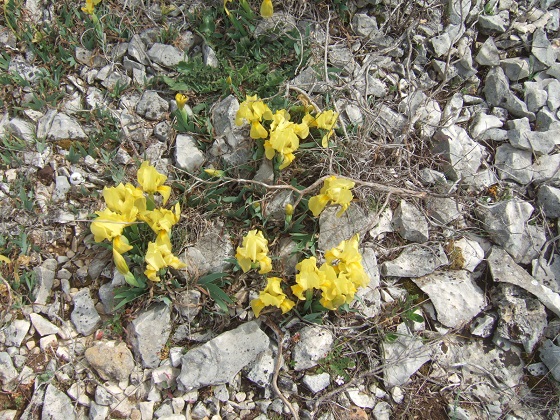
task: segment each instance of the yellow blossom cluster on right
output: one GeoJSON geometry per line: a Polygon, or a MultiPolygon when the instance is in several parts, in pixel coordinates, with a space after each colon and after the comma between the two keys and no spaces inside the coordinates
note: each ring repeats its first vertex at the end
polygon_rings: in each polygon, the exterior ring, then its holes
{"type": "Polygon", "coordinates": [[[307,111],[300,122],[294,122],[289,112],[283,108],[273,113],[271,109],[255,95],[246,97],[246,100],[241,103],[236,115],[236,125],[241,126],[246,122],[251,125],[250,137],[256,140],[263,139],[266,158],[272,160],[275,156],[279,156],[281,163],[278,169],[283,169],[292,163],[295,158],[294,152],[300,147],[300,140],[309,137],[309,128],[316,128],[328,131],[323,137],[321,143],[323,147],[328,147],[328,142],[334,131],[339,114],[331,110],[316,113],[316,115],[312,115],[312,107],[305,107],[307,111]]]}
{"type": "MultiPolygon", "coordinates": [[[[358,288],[367,286],[369,279],[362,264],[362,256],[358,248],[360,236],[356,235],[350,239],[342,242],[325,253],[325,262],[318,268],[316,258],[312,257],[302,260],[297,266],[296,284],[291,287],[292,294],[300,300],[306,300],[306,291],[321,290],[320,302],[326,309],[334,310],[352,301],[358,288]]],[[[238,248],[236,257],[244,272],[249,271],[254,263],[259,262],[261,269],[260,274],[271,271],[270,258],[266,256],[264,250],[268,251],[266,240],[260,231],[252,230],[243,238],[243,246],[238,248]],[[266,267],[264,272],[262,266],[266,267]],[[266,261],[263,265],[262,261],[266,261]]],[[[296,304],[282,289],[282,279],[278,277],[269,277],[265,289],[260,292],[258,298],[251,300],[251,306],[257,318],[266,306],[275,306],[285,313],[292,309],[296,304]]]]}

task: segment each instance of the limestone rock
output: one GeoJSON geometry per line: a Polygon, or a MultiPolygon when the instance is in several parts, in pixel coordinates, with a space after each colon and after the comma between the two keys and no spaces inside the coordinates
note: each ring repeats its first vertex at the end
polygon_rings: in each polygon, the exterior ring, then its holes
{"type": "Polygon", "coordinates": [[[311,368],[317,365],[318,360],[325,357],[331,349],[334,341],[334,337],[330,330],[319,326],[309,326],[304,328],[300,332],[300,341],[297,342],[294,348],[292,357],[294,362],[294,367],[296,371],[298,371],[311,368]]]}
{"type": "Polygon", "coordinates": [[[170,321],[171,313],[170,309],[165,303],[158,303],[139,313],[136,318],[129,325],[128,329],[129,335],[129,339],[135,354],[142,362],[143,366],[147,368],[154,368],[160,365],[160,353],[163,347],[167,342],[171,329],[171,325],[170,321]],[[157,334],[153,333],[157,330],[157,334]]]}
{"type": "Polygon", "coordinates": [[[41,416],[42,420],[72,420],[76,419],[76,414],[73,407],[73,404],[69,397],[59,390],[53,385],[49,384],[46,389],[41,416]]]}
{"type": "Polygon", "coordinates": [[[393,277],[420,277],[431,273],[440,267],[448,264],[448,259],[442,246],[438,244],[435,246],[425,246],[413,245],[406,247],[396,259],[384,262],[381,266],[381,272],[384,276],[393,277]]]}
{"type": "Polygon", "coordinates": [[[395,211],[392,222],[393,229],[405,239],[414,242],[422,243],[427,241],[429,239],[428,224],[426,219],[422,213],[414,206],[410,204],[405,200],[401,200],[399,207],[395,211]]]}
{"type": "Polygon", "coordinates": [[[85,357],[88,362],[104,380],[114,380],[118,382],[126,380],[134,368],[134,362],[132,354],[124,342],[118,344],[114,341],[108,341],[99,343],[89,348],[85,352],[85,357]]]}
{"type": "Polygon", "coordinates": [[[76,329],[76,331],[85,336],[92,334],[101,322],[101,319],[90,296],[89,288],[83,288],[74,295],[74,308],[71,314],[71,319],[76,329]]]}
{"type": "Polygon", "coordinates": [[[186,390],[197,389],[204,386],[221,384],[231,382],[236,374],[244,367],[254,360],[269,347],[270,341],[268,337],[259,327],[255,321],[240,325],[235,329],[221,334],[200,347],[189,350],[182,358],[182,370],[177,380],[179,389],[186,390]]]}

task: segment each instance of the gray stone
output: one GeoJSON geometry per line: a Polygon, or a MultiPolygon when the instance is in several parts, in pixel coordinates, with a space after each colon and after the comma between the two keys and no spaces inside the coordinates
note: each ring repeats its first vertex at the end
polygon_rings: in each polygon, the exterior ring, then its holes
{"type": "Polygon", "coordinates": [[[175,302],[175,309],[180,313],[182,317],[186,318],[190,322],[199,313],[202,305],[200,304],[201,296],[201,292],[198,290],[192,289],[183,291],[177,294],[175,302]]]}
{"type": "Polygon", "coordinates": [[[496,150],[495,161],[495,165],[498,170],[500,179],[505,180],[512,180],[520,184],[525,185],[531,182],[533,173],[531,167],[532,153],[528,150],[523,150],[513,147],[508,144],[502,144],[496,150]]]}
{"type": "Polygon", "coordinates": [[[556,60],[555,53],[554,49],[551,44],[547,37],[545,30],[541,28],[537,28],[533,34],[533,39],[532,43],[531,52],[535,58],[547,67],[549,67],[554,64],[556,60]]]}
{"type": "Polygon", "coordinates": [[[449,22],[454,25],[462,25],[468,17],[470,9],[472,4],[471,0],[450,0],[448,3],[448,7],[446,11],[449,15],[449,22]]]}
{"type": "Polygon", "coordinates": [[[7,129],[11,134],[20,139],[32,144],[35,140],[35,132],[34,127],[32,123],[26,120],[16,117],[11,119],[7,125],[7,129]]]}
{"type": "Polygon", "coordinates": [[[408,382],[411,376],[425,363],[431,359],[429,347],[423,344],[422,339],[413,335],[408,328],[405,323],[400,323],[397,327],[395,340],[390,342],[386,340],[382,342],[383,374],[383,379],[386,389],[402,385],[408,382]]]}
{"type": "Polygon", "coordinates": [[[87,361],[104,380],[114,380],[118,382],[127,380],[134,367],[134,360],[132,354],[124,342],[107,341],[99,343],[87,349],[84,354],[87,361]]]}
{"type": "Polygon", "coordinates": [[[540,84],[537,82],[524,82],[524,86],[525,100],[527,107],[530,112],[538,112],[546,103],[548,95],[547,91],[541,88],[540,84]]]}
{"type": "Polygon", "coordinates": [[[449,126],[454,125],[457,123],[463,108],[464,101],[462,93],[455,93],[448,101],[445,106],[443,112],[441,120],[444,126],[449,126]]]}
{"type": "Polygon", "coordinates": [[[256,359],[248,366],[250,367],[246,377],[252,382],[263,388],[269,387],[271,383],[272,378],[276,361],[272,349],[269,348],[258,355],[256,359]]]}
{"type": "Polygon", "coordinates": [[[560,381],[560,347],[556,346],[551,340],[546,340],[543,344],[539,350],[539,355],[541,360],[547,367],[556,381],[560,381]]]}
{"type": "Polygon", "coordinates": [[[20,56],[16,56],[11,59],[9,64],[8,71],[9,74],[15,73],[31,84],[35,84],[44,73],[44,71],[39,67],[31,65],[24,59],[20,56]]]}
{"type": "Polygon", "coordinates": [[[165,303],[158,303],[139,313],[136,318],[129,325],[128,330],[130,343],[136,356],[141,360],[144,368],[154,368],[160,365],[160,359],[159,355],[163,347],[166,343],[171,331],[171,325],[170,321],[171,313],[170,309],[165,303]],[[157,334],[153,335],[156,330],[157,334]]]}
{"type": "Polygon", "coordinates": [[[534,230],[536,226],[526,225],[533,212],[533,206],[527,202],[517,199],[512,200],[503,201],[491,206],[483,207],[479,207],[476,211],[482,223],[483,228],[490,236],[493,241],[504,248],[513,258],[517,262],[528,264],[539,254],[540,250],[546,239],[539,231],[534,230]]]}
{"type": "Polygon", "coordinates": [[[157,43],[154,43],[148,51],[147,54],[150,59],[154,62],[168,68],[173,68],[178,65],[182,61],[187,61],[187,57],[185,53],[174,46],[157,43]]]}
{"type": "Polygon", "coordinates": [[[187,270],[193,275],[201,276],[210,273],[226,272],[231,264],[225,260],[234,257],[234,248],[229,236],[224,234],[225,226],[218,224],[202,235],[193,247],[187,248],[187,270]],[[190,271],[192,270],[196,271],[196,273],[190,271]]]}
{"type": "Polygon", "coordinates": [[[287,205],[294,205],[294,196],[293,191],[283,190],[273,193],[271,199],[266,204],[263,209],[263,216],[269,220],[275,222],[284,222],[286,215],[285,209],[287,205]]]}
{"type": "Polygon", "coordinates": [[[13,364],[13,362],[10,356],[7,352],[0,352],[0,382],[4,385],[9,383],[18,377],[18,373],[13,364]]]}
{"type": "Polygon", "coordinates": [[[514,57],[501,60],[500,65],[503,69],[506,76],[512,81],[516,82],[523,79],[529,77],[531,70],[529,59],[527,58],[514,57]]]}
{"type": "Polygon", "coordinates": [[[362,264],[366,273],[370,280],[369,284],[365,287],[359,289],[356,293],[356,298],[350,305],[351,307],[360,311],[365,317],[372,318],[379,314],[381,310],[381,300],[380,293],[378,289],[380,285],[380,275],[376,257],[374,250],[371,248],[365,248],[362,252],[362,264]]]}
{"type": "Polygon", "coordinates": [[[374,128],[382,136],[386,136],[392,139],[395,138],[395,142],[400,142],[403,136],[403,131],[408,120],[402,115],[394,111],[386,105],[382,103],[376,105],[372,111],[375,119],[374,128]]]}
{"type": "Polygon", "coordinates": [[[321,214],[319,220],[319,234],[318,245],[319,249],[325,251],[338,245],[341,241],[350,239],[357,233],[362,233],[362,238],[365,231],[361,232],[372,222],[372,216],[367,216],[359,206],[351,205],[339,218],[335,215],[339,210],[338,206],[327,207],[321,214]]]}
{"type": "Polygon", "coordinates": [[[36,285],[34,289],[35,302],[37,308],[42,309],[46,304],[51,292],[53,285],[57,267],[57,261],[52,258],[50,259],[46,259],[39,267],[35,267],[34,270],[36,274],[36,285]]]}
{"type": "Polygon", "coordinates": [[[74,308],[71,314],[71,320],[74,325],[77,332],[85,336],[92,334],[101,322],[101,319],[90,296],[89,288],[83,288],[73,296],[74,308]]]}
{"type": "Polygon", "coordinates": [[[498,247],[493,247],[488,258],[488,262],[492,276],[495,282],[504,282],[513,284],[524,289],[538,298],[540,302],[557,315],[560,316],[560,295],[554,292],[549,288],[541,284],[533,277],[528,274],[523,268],[516,264],[508,253],[498,247]]]}
{"type": "Polygon", "coordinates": [[[492,33],[496,32],[499,33],[503,33],[507,30],[509,23],[500,13],[496,15],[480,15],[478,18],[478,26],[482,33],[492,33]]]}
{"type": "Polygon", "coordinates": [[[385,401],[381,401],[377,403],[372,411],[372,413],[374,420],[390,420],[391,418],[392,409],[390,404],[385,401]]]}
{"type": "MultiPolygon", "coordinates": [[[[4,410],[0,411],[0,420],[16,420],[18,412],[17,410],[4,410]]],[[[0,42],[1,44],[1,39],[0,42]]],[[[1,37],[1,33],[0,35],[1,37]]]]}
{"type": "Polygon", "coordinates": [[[531,129],[528,118],[521,118],[523,119],[512,120],[508,122],[510,129],[508,135],[511,145],[519,149],[532,151],[537,155],[541,155],[550,153],[556,144],[560,130],[551,130],[543,132],[537,131],[531,131],[531,129]]]}
{"type": "Polygon", "coordinates": [[[446,225],[451,223],[458,219],[462,220],[462,206],[459,205],[456,200],[449,198],[432,197],[430,200],[424,200],[427,215],[435,220],[442,225],[446,225]]]}
{"type": "Polygon", "coordinates": [[[344,45],[340,44],[333,44],[328,47],[328,58],[332,66],[339,68],[343,70],[342,74],[352,74],[357,65],[354,59],[354,55],[351,49],[344,45]]]}
{"type": "Polygon", "coordinates": [[[146,48],[139,34],[134,34],[129,42],[127,50],[129,56],[144,65],[149,65],[150,63],[146,52],[146,48]]]}
{"type": "Polygon", "coordinates": [[[545,364],[541,362],[536,362],[538,363],[533,363],[529,365],[527,365],[527,371],[533,376],[542,376],[546,375],[549,371],[545,364]]]}
{"type": "Polygon", "coordinates": [[[47,134],[47,139],[51,141],[70,140],[83,140],[87,139],[87,136],[78,122],[73,118],[59,112],[53,119],[47,134]]]}
{"type": "Polygon", "coordinates": [[[7,346],[11,346],[20,347],[22,342],[30,327],[30,322],[24,319],[20,320],[16,319],[9,324],[4,330],[5,339],[4,344],[7,346]]]}
{"type": "Polygon", "coordinates": [[[378,78],[374,77],[367,72],[363,77],[358,79],[355,83],[355,88],[360,92],[363,97],[367,97],[372,96],[378,98],[383,97],[387,95],[387,86],[383,81],[378,78]]]}
{"type": "Polygon", "coordinates": [[[387,277],[420,277],[431,273],[440,267],[449,263],[448,259],[442,246],[438,244],[435,246],[427,246],[413,245],[406,247],[400,255],[394,260],[384,262],[381,266],[381,274],[387,277]]]}
{"type": "Polygon", "coordinates": [[[74,411],[73,404],[69,397],[65,394],[57,389],[54,385],[50,384],[46,388],[41,417],[42,420],[72,420],[76,419],[76,412],[74,411]]]}
{"type": "Polygon", "coordinates": [[[331,349],[334,342],[334,336],[330,330],[320,326],[307,326],[300,331],[300,341],[297,342],[292,353],[292,359],[294,363],[294,369],[297,371],[308,369],[317,365],[319,360],[327,356],[331,349]]]}
{"type": "Polygon", "coordinates": [[[438,58],[442,56],[447,55],[451,47],[452,43],[449,33],[445,32],[438,36],[432,37],[430,40],[432,47],[434,51],[434,56],[438,58]]]}
{"type": "Polygon", "coordinates": [[[170,124],[166,121],[161,121],[161,122],[155,125],[154,127],[154,131],[153,132],[155,137],[159,140],[163,142],[168,142],[170,139],[171,128],[170,124]]]}
{"type": "Polygon", "coordinates": [[[216,133],[216,139],[210,150],[211,155],[221,159],[229,165],[236,167],[244,164],[251,159],[254,142],[244,131],[244,127],[240,127],[235,124],[236,114],[239,108],[239,103],[233,95],[230,95],[212,107],[212,121],[214,129],[216,133]]]}
{"type": "Polygon", "coordinates": [[[33,326],[37,332],[41,337],[48,335],[56,334],[61,330],[57,326],[53,324],[40,315],[32,312],[29,316],[31,322],[33,326]]]}
{"type": "Polygon", "coordinates": [[[452,126],[440,129],[435,133],[434,140],[438,142],[433,150],[434,153],[439,154],[444,158],[446,162],[444,168],[446,177],[452,180],[458,180],[465,177],[474,175],[477,171],[481,164],[482,159],[485,153],[483,146],[475,142],[471,139],[463,128],[453,124],[452,126]]]}
{"type": "Polygon", "coordinates": [[[219,66],[219,61],[215,52],[208,44],[204,44],[202,48],[203,58],[204,65],[214,68],[218,68],[219,66]]]}
{"type": "Polygon", "coordinates": [[[531,168],[533,175],[533,182],[537,184],[543,183],[548,181],[559,180],[560,176],[560,153],[555,155],[546,155],[540,156],[536,159],[531,168]]]}
{"type": "Polygon", "coordinates": [[[503,122],[497,117],[493,115],[489,115],[484,113],[477,113],[474,117],[469,128],[469,133],[474,140],[490,129],[496,128],[500,128],[503,126],[503,122]]]}
{"type": "Polygon", "coordinates": [[[485,41],[480,48],[478,53],[475,58],[475,61],[479,64],[483,66],[496,66],[500,65],[500,58],[499,51],[494,42],[493,37],[488,37],[485,41]]]}
{"type": "Polygon", "coordinates": [[[364,408],[370,408],[368,409],[374,408],[376,400],[375,397],[367,393],[361,391],[357,388],[348,388],[346,392],[348,396],[352,403],[359,407],[364,408]]]}
{"type": "Polygon", "coordinates": [[[89,407],[89,420],[104,420],[108,418],[109,412],[109,407],[107,406],[98,405],[95,401],[91,401],[89,407]]]}
{"type": "Polygon", "coordinates": [[[376,34],[378,30],[377,22],[376,18],[367,14],[363,13],[356,13],[352,19],[352,27],[356,34],[362,37],[367,38],[372,36],[376,34]]]}
{"type": "Polygon", "coordinates": [[[496,334],[514,343],[520,343],[524,346],[525,352],[532,353],[534,347],[540,339],[547,324],[547,317],[545,307],[536,299],[523,289],[511,284],[505,283],[500,283],[491,291],[491,299],[497,311],[499,318],[496,334]]]}
{"type": "Polygon", "coordinates": [[[556,293],[560,293],[560,259],[556,253],[554,259],[550,261],[543,257],[540,257],[532,261],[532,276],[541,284],[549,288],[556,293]]]}
{"type": "Polygon", "coordinates": [[[117,70],[110,73],[101,83],[107,90],[112,91],[118,88],[122,90],[129,86],[132,80],[129,76],[117,70]]]}
{"type": "Polygon", "coordinates": [[[455,270],[451,271],[437,271],[424,277],[414,278],[411,279],[420,289],[428,295],[437,312],[437,319],[444,325],[451,328],[460,328],[473,319],[484,307],[486,303],[484,293],[476,284],[473,280],[470,273],[465,270],[455,270]]]}
{"type": "Polygon", "coordinates": [[[205,162],[205,156],[203,152],[198,149],[197,143],[195,138],[188,134],[178,134],[175,143],[175,159],[177,167],[178,167],[190,173],[196,173],[205,162]]]}
{"type": "Polygon", "coordinates": [[[461,255],[462,264],[456,268],[461,268],[474,273],[475,268],[480,264],[484,258],[484,251],[478,242],[465,238],[461,238],[461,239],[453,241],[453,249],[455,252],[460,251],[461,255]]]}
{"type": "Polygon", "coordinates": [[[537,196],[538,203],[542,208],[546,217],[549,218],[556,218],[560,217],[560,189],[550,186],[544,185],[539,188],[537,196]]]}
{"type": "Polygon", "coordinates": [[[556,80],[552,80],[546,85],[545,89],[547,93],[547,99],[546,104],[550,112],[556,112],[560,106],[560,81],[556,80]]]}
{"type": "Polygon", "coordinates": [[[155,401],[145,401],[143,402],[139,402],[138,405],[141,415],[142,420],[152,420],[153,418],[154,406],[155,401]]]}
{"type": "Polygon", "coordinates": [[[489,313],[481,316],[475,319],[471,324],[469,328],[471,333],[472,334],[479,337],[486,338],[491,337],[497,318],[497,314],[493,313],[489,313]]]}
{"type": "Polygon", "coordinates": [[[512,115],[520,117],[528,117],[530,121],[534,121],[535,117],[534,113],[528,111],[526,104],[514,95],[509,88],[509,81],[501,67],[494,67],[487,74],[483,90],[487,102],[489,106],[495,106],[502,107],[508,110],[512,115]]]}
{"type": "Polygon", "coordinates": [[[437,60],[432,60],[432,66],[436,73],[439,80],[446,82],[456,77],[459,73],[455,65],[451,64],[448,65],[445,61],[437,60]]]}
{"type": "Polygon", "coordinates": [[[71,190],[71,184],[69,183],[68,178],[64,175],[60,175],[55,177],[55,189],[53,192],[52,198],[53,202],[65,202],[67,193],[71,190]]]}
{"type": "Polygon", "coordinates": [[[188,351],[182,358],[182,370],[177,380],[179,389],[187,391],[209,385],[216,385],[231,382],[236,374],[244,367],[253,361],[264,351],[269,347],[270,341],[268,337],[259,327],[256,321],[240,325],[235,329],[222,334],[201,346],[188,351]]]}
{"type": "Polygon", "coordinates": [[[303,376],[302,382],[311,392],[316,394],[326,388],[330,385],[330,375],[326,372],[321,373],[313,375],[307,374],[303,376]]]}
{"type": "Polygon", "coordinates": [[[426,242],[429,238],[428,223],[422,212],[415,207],[404,200],[401,201],[393,216],[392,225],[395,232],[396,232],[405,239],[409,241],[421,243],[426,242]]]}
{"type": "Polygon", "coordinates": [[[169,109],[169,103],[159,96],[157,92],[153,91],[145,91],[142,96],[136,107],[136,112],[140,115],[144,117],[149,120],[156,121],[161,120],[168,111],[169,109]]]}

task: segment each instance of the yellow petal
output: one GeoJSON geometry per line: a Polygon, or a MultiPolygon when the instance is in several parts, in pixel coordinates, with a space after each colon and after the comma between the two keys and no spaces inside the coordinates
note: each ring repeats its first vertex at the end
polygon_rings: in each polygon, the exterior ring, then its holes
{"type": "Polygon", "coordinates": [[[181,93],[177,93],[175,97],[176,102],[179,109],[183,109],[189,98],[185,95],[181,93]]]}
{"type": "Polygon", "coordinates": [[[144,161],[138,171],[137,174],[138,183],[140,184],[144,192],[149,194],[153,194],[157,192],[158,187],[162,186],[168,178],[166,176],[158,172],[148,161],[144,161]]]}
{"type": "Polygon", "coordinates": [[[11,260],[7,257],[3,255],[0,255],[0,261],[9,264],[11,263],[11,260]]]}
{"type": "Polygon", "coordinates": [[[219,178],[224,176],[225,174],[226,173],[222,170],[210,169],[204,169],[204,172],[213,177],[217,177],[219,178]]]}
{"type": "Polygon", "coordinates": [[[311,211],[315,217],[319,216],[324,209],[326,205],[328,202],[328,197],[323,194],[319,194],[321,195],[314,196],[309,199],[308,206],[311,211]]]}
{"type": "Polygon", "coordinates": [[[268,137],[268,133],[267,131],[259,121],[253,121],[251,124],[250,137],[254,139],[264,139],[268,137]]]}
{"type": "Polygon", "coordinates": [[[261,5],[260,12],[261,16],[265,18],[269,18],[272,17],[273,13],[273,7],[272,0],[264,0],[261,5]]]}
{"type": "Polygon", "coordinates": [[[256,298],[258,299],[253,299],[250,303],[254,313],[255,313],[256,318],[257,316],[258,318],[262,310],[266,305],[262,302],[260,298],[256,298]]]}
{"type": "Polygon", "coordinates": [[[113,250],[119,253],[119,254],[123,254],[132,249],[133,247],[129,245],[129,241],[126,237],[121,235],[122,236],[115,237],[113,240],[113,250]]]}
{"type": "Polygon", "coordinates": [[[113,257],[115,265],[118,270],[121,274],[125,275],[130,271],[128,266],[123,256],[118,252],[114,249],[113,250],[113,257]]]}

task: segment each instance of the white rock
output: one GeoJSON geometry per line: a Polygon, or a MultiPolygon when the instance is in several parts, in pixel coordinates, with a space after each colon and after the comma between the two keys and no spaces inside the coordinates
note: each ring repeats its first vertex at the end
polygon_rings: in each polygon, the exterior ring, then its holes
{"type": "Polygon", "coordinates": [[[47,387],[43,404],[42,413],[42,419],[59,420],[74,420],[76,417],[72,402],[69,397],[60,391],[53,385],[49,384],[47,387]]]}
{"type": "Polygon", "coordinates": [[[448,259],[442,246],[438,244],[435,246],[425,246],[413,245],[406,247],[400,255],[394,260],[384,262],[381,266],[381,272],[384,276],[397,277],[419,277],[431,273],[441,266],[448,264],[448,259]]]}
{"type": "Polygon", "coordinates": [[[186,134],[178,134],[176,140],[175,162],[178,167],[190,173],[196,173],[205,162],[205,158],[204,153],[200,150],[198,148],[196,140],[193,136],[186,134]]]}
{"type": "Polygon", "coordinates": [[[53,324],[40,315],[39,314],[31,313],[29,316],[31,322],[33,326],[40,336],[42,337],[46,335],[56,334],[61,330],[57,326],[53,324]]]}
{"type": "Polygon", "coordinates": [[[317,365],[318,360],[325,357],[330,351],[334,341],[334,337],[331,331],[325,328],[318,326],[310,326],[303,328],[300,332],[300,340],[294,347],[292,358],[294,362],[294,367],[296,371],[308,369],[317,365]]]}
{"type": "Polygon", "coordinates": [[[397,386],[396,386],[391,389],[391,396],[393,400],[395,403],[400,404],[404,401],[404,394],[401,388],[397,386]]]}
{"type": "Polygon", "coordinates": [[[330,375],[326,372],[324,372],[319,374],[313,375],[308,374],[304,375],[302,381],[312,393],[317,393],[321,391],[330,385],[330,375]]]}
{"type": "Polygon", "coordinates": [[[453,242],[453,247],[460,250],[463,262],[460,268],[464,269],[468,271],[473,272],[478,265],[484,258],[484,251],[478,242],[473,240],[468,239],[464,237],[460,239],[453,242]]]}
{"type": "Polygon", "coordinates": [[[349,388],[346,392],[351,401],[357,406],[363,408],[374,408],[375,404],[375,398],[370,395],[360,391],[358,388],[349,388]]]}

